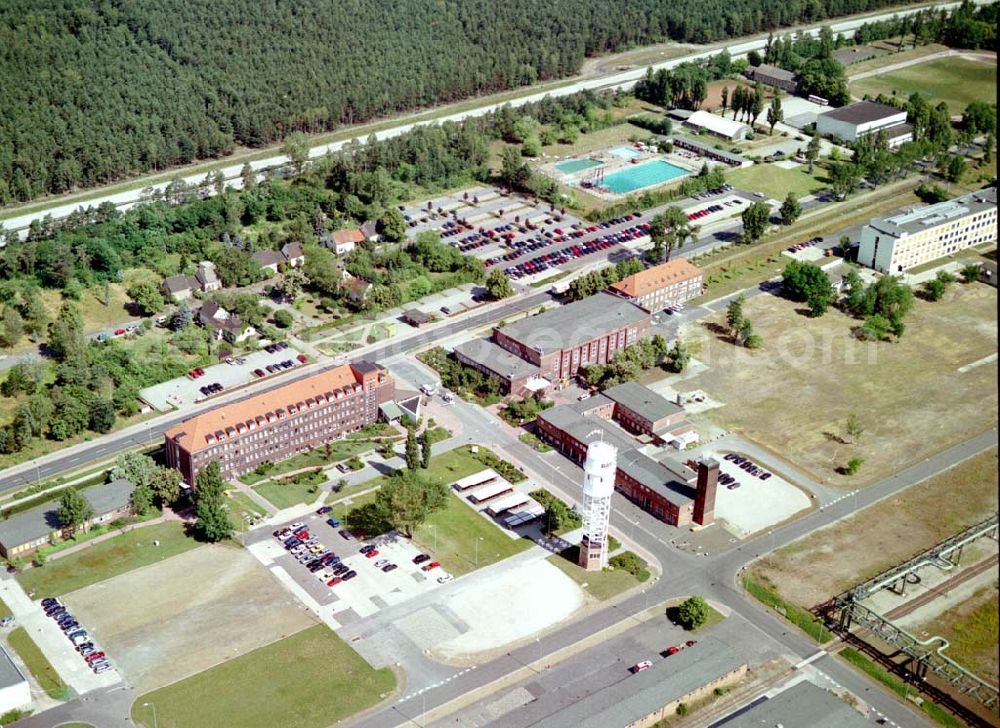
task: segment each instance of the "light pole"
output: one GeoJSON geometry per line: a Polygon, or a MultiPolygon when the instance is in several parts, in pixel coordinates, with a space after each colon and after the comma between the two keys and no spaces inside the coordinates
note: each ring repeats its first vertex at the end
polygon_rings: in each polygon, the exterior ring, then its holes
{"type": "Polygon", "coordinates": [[[475,564],[478,568],[478,558],[479,542],[483,540],[483,537],[478,537],[475,542],[475,564]]]}
{"type": "Polygon", "coordinates": [[[145,707],[149,707],[152,709],[153,715],[154,728],[158,728],[158,724],[156,708],[155,704],[151,702],[146,702],[142,704],[145,707]]]}
{"type": "Polygon", "coordinates": [[[36,459],[35,463],[36,469],[36,481],[39,486],[40,486],[41,482],[40,471],[40,467],[36,459]]]}

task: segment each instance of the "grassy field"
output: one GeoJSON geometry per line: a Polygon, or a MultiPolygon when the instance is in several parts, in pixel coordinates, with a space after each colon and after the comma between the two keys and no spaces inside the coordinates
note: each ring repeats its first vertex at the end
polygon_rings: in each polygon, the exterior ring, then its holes
{"type": "Polygon", "coordinates": [[[41,596],[58,596],[149,564],[155,563],[198,546],[198,542],[186,535],[183,524],[176,522],[168,522],[130,530],[126,533],[49,562],[42,567],[27,570],[16,577],[25,591],[41,596]],[[154,545],[153,540],[158,540],[159,545],[154,545]]]}
{"type": "Polygon", "coordinates": [[[10,646],[18,655],[35,678],[42,689],[52,698],[58,700],[64,700],[69,697],[71,690],[63,681],[59,675],[23,627],[17,627],[8,636],[8,642],[10,646]]]}
{"type": "Polygon", "coordinates": [[[606,569],[599,572],[590,572],[585,570],[577,565],[578,547],[573,546],[558,554],[550,556],[547,560],[576,582],[582,589],[595,598],[602,601],[635,587],[640,583],[633,575],[623,570],[610,570],[606,569]]]}
{"type": "Polygon", "coordinates": [[[906,98],[916,91],[925,95],[932,104],[944,101],[953,115],[962,113],[969,102],[979,100],[992,104],[996,104],[997,65],[959,58],[951,57],[926,62],[856,81],[850,84],[849,89],[852,95],[861,97],[865,94],[875,96],[881,93],[906,98]]]}
{"type": "Polygon", "coordinates": [[[301,482],[283,481],[270,481],[254,486],[255,491],[273,505],[278,510],[302,503],[309,503],[315,500],[319,494],[319,486],[309,480],[301,482]]]}
{"type": "Polygon", "coordinates": [[[137,724],[154,728],[152,709],[145,704],[156,705],[156,723],[163,728],[214,728],[225,725],[247,728],[267,728],[280,725],[331,725],[375,704],[395,689],[395,679],[390,669],[373,670],[356,653],[325,625],[317,625],[163,688],[141,696],[133,703],[132,718],[137,724]]]}
{"type": "Polygon", "coordinates": [[[260,514],[266,517],[268,514],[268,510],[244,493],[232,491],[229,495],[227,502],[230,510],[230,520],[235,528],[242,533],[249,529],[249,524],[241,515],[245,513],[251,516],[254,514],[260,514]]]}
{"type": "Polygon", "coordinates": [[[968,460],[953,468],[795,543],[758,562],[752,573],[754,578],[789,602],[810,608],[843,591],[858,582],[871,577],[985,518],[998,507],[997,450],[993,449],[968,460]],[[945,502],[949,505],[944,510],[939,505],[945,502]]]}
{"type": "Polygon", "coordinates": [[[960,368],[997,352],[997,290],[979,283],[953,286],[942,300],[932,304],[918,299],[906,320],[906,332],[897,343],[873,343],[857,340],[850,331],[860,323],[835,309],[814,320],[800,312],[801,305],[768,295],[748,299],[743,311],[763,340],[763,349],[751,351],[733,346],[721,332],[725,312],[682,328],[680,336],[707,369],[684,382],[690,389],[701,389],[726,406],[691,417],[737,432],[778,453],[819,481],[850,489],[878,479],[991,427],[997,420],[996,361],[960,372],[960,368]],[[855,444],[843,436],[848,415],[856,413],[866,431],[855,444]],[[866,460],[859,474],[850,478],[837,471],[853,456],[866,460]]]}
{"type": "Polygon", "coordinates": [[[828,186],[828,180],[824,170],[817,167],[811,176],[805,166],[794,169],[786,169],[770,164],[753,164],[755,165],[725,173],[726,181],[740,189],[752,192],[759,191],[773,199],[781,201],[791,192],[798,198],[818,192],[828,186]]]}
{"type": "Polygon", "coordinates": [[[948,656],[979,675],[996,683],[998,679],[998,657],[996,648],[1000,634],[997,583],[980,589],[973,595],[914,630],[915,634],[940,635],[949,641],[950,645],[946,652],[948,656]]]}
{"type": "Polygon", "coordinates": [[[6,604],[1,598],[0,601],[0,619],[8,616],[12,616],[12,612],[6,604]]]}
{"type": "Polygon", "coordinates": [[[506,532],[479,514],[456,495],[449,495],[446,508],[430,515],[425,523],[416,529],[413,541],[434,556],[446,571],[458,576],[499,561],[530,548],[532,542],[525,539],[511,539],[506,532]]]}

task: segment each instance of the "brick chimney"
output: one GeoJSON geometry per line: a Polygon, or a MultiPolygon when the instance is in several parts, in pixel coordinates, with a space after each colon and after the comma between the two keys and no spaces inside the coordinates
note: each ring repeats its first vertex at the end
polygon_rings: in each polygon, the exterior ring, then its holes
{"type": "Polygon", "coordinates": [[[697,464],[697,481],[693,520],[704,527],[714,522],[714,512],[719,472],[719,463],[713,458],[701,458],[697,464]]]}

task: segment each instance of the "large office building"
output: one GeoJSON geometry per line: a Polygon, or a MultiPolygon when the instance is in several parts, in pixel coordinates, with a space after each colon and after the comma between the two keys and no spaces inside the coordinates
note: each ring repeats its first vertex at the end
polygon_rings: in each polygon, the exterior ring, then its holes
{"type": "Polygon", "coordinates": [[[863,137],[874,133],[883,132],[887,135],[890,148],[912,140],[912,126],[906,123],[907,112],[888,105],[867,101],[860,101],[831,110],[819,115],[816,122],[817,133],[823,136],[829,136],[847,142],[854,142],[863,137]]]}
{"type": "Polygon", "coordinates": [[[500,378],[505,391],[515,395],[536,391],[574,377],[582,367],[593,364],[606,364],[618,352],[645,337],[651,325],[650,314],[629,301],[610,293],[602,292],[581,300],[495,328],[489,341],[479,340],[457,346],[453,353],[459,361],[482,372],[500,378]]]}
{"type": "Polygon", "coordinates": [[[279,461],[337,439],[377,420],[380,406],[394,398],[394,382],[387,370],[378,364],[361,361],[323,372],[232,404],[226,405],[185,420],[165,433],[165,446],[168,464],[180,470],[185,481],[193,486],[199,471],[211,461],[219,461],[223,478],[233,478],[252,470],[262,463],[279,461]]]}
{"type": "Polygon", "coordinates": [[[672,304],[685,302],[701,294],[703,289],[703,275],[701,270],[685,259],[679,258],[647,269],[629,276],[610,286],[610,291],[651,312],[659,311],[672,304]]]}
{"type": "Polygon", "coordinates": [[[884,273],[895,274],[972,246],[997,240],[997,197],[995,187],[966,194],[955,199],[919,208],[887,218],[876,218],[862,228],[858,258],[859,263],[884,273]]]}

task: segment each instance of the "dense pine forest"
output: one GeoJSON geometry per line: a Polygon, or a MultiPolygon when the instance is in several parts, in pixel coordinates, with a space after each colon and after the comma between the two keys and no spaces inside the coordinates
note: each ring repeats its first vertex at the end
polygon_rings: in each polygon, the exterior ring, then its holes
{"type": "Polygon", "coordinates": [[[10,0],[0,4],[0,205],[109,182],[139,173],[226,154],[238,145],[257,146],[275,142],[294,130],[317,132],[391,113],[573,74],[586,56],[669,39],[701,43],[886,6],[889,0],[511,0],[225,0],[165,3],[148,0],[10,0]]]}

